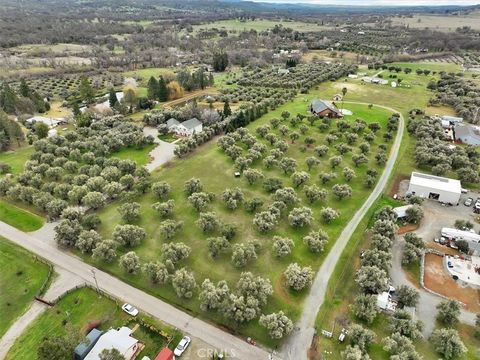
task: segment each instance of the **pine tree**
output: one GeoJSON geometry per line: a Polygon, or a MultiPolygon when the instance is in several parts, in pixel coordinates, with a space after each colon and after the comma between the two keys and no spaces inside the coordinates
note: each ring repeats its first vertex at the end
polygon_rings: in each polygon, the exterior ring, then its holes
{"type": "Polygon", "coordinates": [[[0,92],[0,108],[2,108],[5,112],[10,114],[15,113],[16,107],[17,97],[14,92],[7,83],[4,83],[1,91],[0,92]]]}
{"type": "Polygon", "coordinates": [[[223,116],[226,117],[230,116],[232,113],[232,112],[229,105],[229,101],[227,98],[224,103],[223,112],[223,116]]]}
{"type": "Polygon", "coordinates": [[[74,116],[76,116],[80,115],[81,112],[80,111],[79,106],[77,102],[75,102],[72,107],[72,111],[74,116]]]}
{"type": "Polygon", "coordinates": [[[118,99],[115,91],[113,87],[110,89],[109,96],[109,104],[111,108],[115,108],[113,107],[118,103],[118,99]]]}
{"type": "Polygon", "coordinates": [[[158,97],[159,101],[164,102],[168,100],[168,91],[166,82],[163,77],[164,76],[160,76],[158,83],[158,97]]]}
{"type": "Polygon", "coordinates": [[[92,103],[94,99],[94,92],[93,88],[90,83],[89,79],[85,76],[83,76],[80,83],[79,88],[80,98],[86,102],[88,103],[92,103]]]}
{"type": "Polygon", "coordinates": [[[28,85],[26,81],[22,78],[20,82],[20,85],[19,90],[20,94],[24,97],[30,97],[31,93],[31,90],[28,85]]]}
{"type": "Polygon", "coordinates": [[[158,98],[159,90],[159,84],[155,77],[151,76],[148,82],[147,87],[147,95],[148,99],[153,100],[157,99],[158,98]]]}

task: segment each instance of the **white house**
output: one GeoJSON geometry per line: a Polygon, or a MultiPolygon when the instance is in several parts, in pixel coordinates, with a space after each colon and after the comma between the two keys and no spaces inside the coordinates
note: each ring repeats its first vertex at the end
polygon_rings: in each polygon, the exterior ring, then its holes
{"type": "Polygon", "coordinates": [[[131,336],[132,330],[127,327],[122,327],[118,329],[111,329],[101,335],[94,346],[83,360],[99,360],[99,354],[104,350],[116,349],[123,355],[126,360],[134,359],[140,348],[141,343],[136,339],[131,336]]]}
{"type": "Polygon", "coordinates": [[[356,74],[348,74],[348,78],[355,79],[359,78],[358,77],[358,75],[356,74]]]}
{"type": "Polygon", "coordinates": [[[454,204],[457,205],[461,195],[461,182],[458,180],[420,173],[416,172],[412,172],[409,185],[408,192],[415,195],[428,199],[436,200],[441,202],[454,204]]]}
{"type": "Polygon", "coordinates": [[[192,118],[192,119],[185,121],[181,123],[174,119],[169,119],[166,124],[170,131],[174,133],[179,136],[190,136],[196,133],[199,133],[203,131],[203,126],[201,122],[196,118],[192,118]]]}
{"type": "Polygon", "coordinates": [[[34,116],[26,120],[26,123],[32,125],[36,123],[43,123],[47,125],[51,128],[53,128],[61,124],[65,124],[66,122],[64,118],[51,118],[40,116],[34,116]]]}
{"type": "Polygon", "coordinates": [[[469,250],[475,255],[480,255],[480,235],[473,232],[467,231],[451,228],[441,228],[441,234],[443,237],[457,241],[458,240],[465,240],[469,246],[469,250]]]}

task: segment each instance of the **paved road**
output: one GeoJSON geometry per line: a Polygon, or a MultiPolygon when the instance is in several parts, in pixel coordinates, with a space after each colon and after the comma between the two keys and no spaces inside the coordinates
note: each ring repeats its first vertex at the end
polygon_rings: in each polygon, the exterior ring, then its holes
{"type": "MultiPolygon", "coordinates": [[[[397,158],[404,129],[404,117],[400,116],[399,126],[397,134],[391,150],[389,159],[381,176],[377,184],[370,195],[359,210],[355,213],[338,238],[325,259],[317,273],[311,288],[309,294],[305,300],[302,315],[299,321],[296,325],[298,329],[289,337],[284,345],[282,353],[285,359],[300,360],[307,359],[307,352],[310,347],[314,334],[314,325],[319,310],[324,301],[326,293],[328,282],[343,251],[349,240],[351,235],[354,231],[371,206],[382,192],[387,183],[397,158]]],[[[373,104],[375,107],[379,107],[401,114],[394,109],[387,107],[373,104]]],[[[344,102],[347,104],[361,104],[368,105],[367,103],[357,102],[344,102]]]]}
{"type": "MultiPolygon", "coordinates": [[[[268,359],[269,352],[259,347],[251,346],[244,341],[204,321],[198,319],[166,303],[161,300],[127,284],[116,278],[98,269],[95,269],[96,275],[100,288],[104,291],[126,302],[131,303],[160,320],[173,326],[203,341],[216,349],[222,350],[229,354],[231,359],[248,360],[252,359],[259,360],[268,359]]],[[[23,232],[5,223],[0,222],[0,236],[4,237],[51,262],[58,269],[69,273],[85,282],[94,286],[94,282],[91,271],[92,267],[73,255],[63,252],[49,242],[23,232]]]]}
{"type": "MultiPolygon", "coordinates": [[[[11,325],[6,333],[2,337],[0,340],[0,359],[4,359],[16,340],[30,324],[48,308],[48,306],[40,302],[34,300],[28,310],[11,325]]],[[[78,285],[82,284],[84,282],[82,279],[75,275],[62,269],[56,269],[57,276],[54,281],[50,286],[43,298],[48,301],[53,301],[59,297],[62,294],[78,285]]]]}
{"type": "MultiPolygon", "coordinates": [[[[435,328],[435,320],[437,313],[436,306],[444,299],[429,292],[422,288],[418,289],[420,296],[416,309],[416,317],[424,323],[423,335],[426,339],[430,336],[435,328]]],[[[401,261],[405,242],[402,236],[396,236],[392,249],[393,254],[391,276],[393,286],[406,285],[414,287],[414,286],[407,278],[402,268],[401,261]]],[[[462,309],[459,318],[460,322],[474,326],[475,324],[475,314],[462,309]]]]}

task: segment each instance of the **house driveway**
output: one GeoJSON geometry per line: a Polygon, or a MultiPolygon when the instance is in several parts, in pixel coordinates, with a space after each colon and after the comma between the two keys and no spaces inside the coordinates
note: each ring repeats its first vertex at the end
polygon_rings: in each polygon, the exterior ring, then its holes
{"type": "Polygon", "coordinates": [[[163,141],[158,138],[158,130],[153,127],[146,126],[142,129],[145,136],[151,135],[154,139],[154,143],[158,145],[149,153],[151,160],[145,167],[150,173],[162,165],[174,159],[174,151],[176,146],[172,143],[167,142],[163,141]]]}

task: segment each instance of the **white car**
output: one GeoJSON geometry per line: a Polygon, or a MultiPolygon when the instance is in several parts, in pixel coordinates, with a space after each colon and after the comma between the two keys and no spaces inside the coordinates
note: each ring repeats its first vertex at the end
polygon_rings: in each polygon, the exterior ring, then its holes
{"type": "Polygon", "coordinates": [[[139,312],[138,309],[131,305],[127,303],[126,303],[122,305],[122,310],[128,314],[134,317],[138,315],[139,312]]]}
{"type": "Polygon", "coordinates": [[[184,336],[181,340],[177,346],[174,351],[174,355],[177,356],[181,356],[186,349],[189,345],[191,341],[191,340],[188,336],[184,336]]]}

